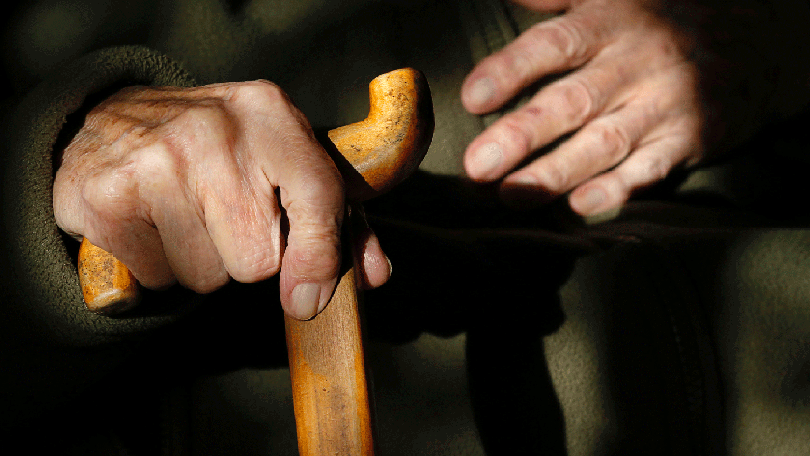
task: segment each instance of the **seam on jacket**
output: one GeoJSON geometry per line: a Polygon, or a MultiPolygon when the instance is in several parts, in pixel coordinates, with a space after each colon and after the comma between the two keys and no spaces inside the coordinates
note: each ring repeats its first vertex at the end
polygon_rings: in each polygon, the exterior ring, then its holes
{"type": "Polygon", "coordinates": [[[639,238],[636,251],[650,259],[644,263],[658,265],[644,273],[654,285],[665,313],[669,321],[670,335],[675,344],[680,363],[678,371],[673,373],[680,378],[680,388],[687,404],[673,404],[687,412],[688,418],[687,426],[692,454],[699,455],[724,454],[724,441],[723,408],[718,371],[717,357],[709,332],[708,318],[692,278],[686,272],[686,267],[670,246],[654,237],[636,232],[635,236],[639,238]]]}
{"type": "MultiPolygon", "coordinates": [[[[488,50],[487,55],[497,51],[516,38],[517,34],[517,27],[509,14],[507,9],[501,0],[473,0],[471,3],[478,23],[480,27],[488,50]]],[[[473,56],[477,60],[481,60],[484,56],[473,56]]]]}
{"type": "MultiPolygon", "coordinates": [[[[478,26],[479,39],[483,44],[484,52],[472,46],[472,55],[475,62],[479,62],[489,55],[500,50],[518,36],[517,28],[506,7],[501,0],[471,0],[470,5],[473,21],[478,26]]],[[[492,113],[481,115],[483,126],[488,127],[504,115],[504,109],[492,113]]]]}

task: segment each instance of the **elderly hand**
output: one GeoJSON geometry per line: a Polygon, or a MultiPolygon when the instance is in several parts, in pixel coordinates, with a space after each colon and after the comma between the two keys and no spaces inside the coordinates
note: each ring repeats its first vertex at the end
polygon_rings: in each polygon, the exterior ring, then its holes
{"type": "Polygon", "coordinates": [[[486,58],[469,74],[462,88],[462,102],[470,113],[482,114],[499,109],[519,92],[544,77],[570,72],[537,92],[528,103],[498,120],[470,144],[465,155],[465,169],[473,180],[488,182],[503,179],[501,187],[503,198],[544,202],[570,192],[569,203],[576,212],[587,216],[620,206],[635,191],[663,179],[674,167],[694,165],[704,156],[704,146],[701,141],[702,111],[695,64],[687,58],[688,50],[678,32],[653,11],[651,0],[521,0],[521,4],[539,10],[566,10],[565,14],[535,25],[502,50],[486,58]],[[550,153],[537,157],[534,152],[570,134],[550,153]]]}
{"type": "MultiPolygon", "coordinates": [[[[324,308],[336,285],[340,261],[340,236],[345,207],[343,181],[331,158],[315,139],[307,121],[279,88],[269,82],[216,84],[192,89],[129,87],[106,99],[87,116],[84,125],[63,152],[54,187],[54,209],[58,225],[73,236],[84,236],[125,263],[142,285],[157,290],[177,282],[199,293],[212,292],[232,279],[254,283],[280,273],[280,298],[283,309],[294,318],[309,318],[324,308]]],[[[360,235],[361,268],[367,287],[379,286],[387,280],[391,270],[375,236],[368,229],[360,235]]]]}

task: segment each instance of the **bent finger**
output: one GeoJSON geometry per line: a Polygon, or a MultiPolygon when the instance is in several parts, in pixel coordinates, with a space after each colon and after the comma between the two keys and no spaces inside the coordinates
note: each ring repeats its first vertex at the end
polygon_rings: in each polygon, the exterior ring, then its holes
{"type": "Polygon", "coordinates": [[[354,243],[356,266],[359,270],[362,288],[367,289],[373,289],[381,286],[389,280],[392,272],[392,266],[390,260],[382,249],[378,237],[368,224],[362,209],[358,206],[353,206],[357,211],[351,215],[352,228],[351,232],[354,237],[354,243]]]}
{"type": "Polygon", "coordinates": [[[229,277],[215,244],[210,236],[205,223],[196,209],[193,200],[175,180],[161,178],[158,182],[146,181],[141,186],[141,193],[150,208],[152,222],[158,231],[165,256],[174,276],[181,285],[198,293],[209,293],[227,284],[229,277]]]}
{"type": "Polygon", "coordinates": [[[165,254],[159,232],[153,223],[144,216],[144,211],[135,195],[138,191],[132,180],[122,173],[104,172],[88,177],[82,189],[83,217],[81,232],[92,243],[112,254],[128,267],[137,280],[145,287],[151,289],[164,289],[175,283],[176,279],[165,254]]]}
{"type": "Polygon", "coordinates": [[[308,319],[322,311],[328,302],[336,286],[341,257],[340,236],[344,213],[344,193],[342,180],[334,164],[323,149],[313,143],[299,148],[294,158],[290,156],[283,167],[286,171],[279,181],[281,203],[285,210],[289,227],[281,270],[281,302],[286,312],[295,318],[308,319]]]}
{"type": "MultiPolygon", "coordinates": [[[[334,291],[340,264],[340,233],[345,209],[343,181],[335,164],[316,139],[306,118],[279,87],[266,81],[255,81],[229,89],[228,100],[235,113],[243,113],[244,131],[254,133],[240,138],[246,151],[245,159],[250,166],[259,170],[268,187],[266,198],[266,205],[279,201],[284,212],[278,220],[286,223],[286,239],[279,238],[282,249],[280,271],[280,298],[282,307],[288,315],[300,319],[311,318],[323,309],[334,291]]],[[[285,227],[277,226],[280,234],[285,227]]],[[[272,217],[268,217],[268,222],[273,223],[272,217]]]]}
{"type": "Polygon", "coordinates": [[[622,206],[636,192],[663,180],[678,166],[691,165],[690,159],[695,156],[697,148],[695,144],[685,140],[681,137],[673,137],[641,147],[614,169],[594,178],[574,190],[569,197],[569,204],[574,211],[584,216],[598,214],[622,206]]]}

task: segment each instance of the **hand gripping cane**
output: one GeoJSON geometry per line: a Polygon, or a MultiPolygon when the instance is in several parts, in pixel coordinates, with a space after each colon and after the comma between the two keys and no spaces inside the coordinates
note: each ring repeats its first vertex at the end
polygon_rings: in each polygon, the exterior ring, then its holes
{"type": "MultiPolygon", "coordinates": [[[[353,264],[342,276],[330,302],[322,313],[306,322],[285,317],[285,322],[299,449],[301,455],[372,455],[374,450],[371,418],[358,304],[358,279],[353,264]]],[[[346,183],[347,199],[355,204],[385,192],[408,176],[418,167],[431,142],[434,125],[432,102],[427,82],[421,73],[412,69],[401,69],[379,76],[369,84],[370,110],[366,120],[331,130],[328,136],[338,154],[333,155],[346,183]]],[[[138,298],[137,282],[126,267],[111,255],[84,239],[79,254],[79,275],[86,305],[93,312],[103,314],[119,313],[136,305],[138,298]]],[[[357,210],[350,210],[350,217],[358,217],[357,210]]],[[[351,235],[344,237],[344,242],[351,242],[351,235]]]]}

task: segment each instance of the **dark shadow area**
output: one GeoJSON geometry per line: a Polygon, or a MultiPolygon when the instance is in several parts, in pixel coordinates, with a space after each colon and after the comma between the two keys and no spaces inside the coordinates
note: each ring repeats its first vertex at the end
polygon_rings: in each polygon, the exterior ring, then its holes
{"type": "Polygon", "coordinates": [[[388,195],[367,204],[369,219],[393,265],[392,279],[383,287],[365,293],[367,303],[365,311],[370,338],[399,343],[415,339],[423,331],[446,337],[466,332],[467,369],[473,407],[480,438],[488,454],[566,454],[566,437],[562,410],[553,387],[543,351],[543,337],[555,332],[565,320],[557,291],[568,278],[578,257],[598,249],[594,243],[556,232],[560,216],[549,210],[517,211],[502,206],[491,189],[475,187],[462,180],[419,173],[388,195]]]}
{"type": "MultiPolygon", "coordinates": [[[[565,442],[564,422],[543,356],[542,337],[556,331],[565,320],[557,294],[560,285],[566,281],[577,258],[597,248],[591,243],[554,232],[555,216],[546,210],[518,212],[502,206],[488,189],[473,187],[463,180],[418,173],[399,188],[366,205],[367,217],[393,264],[393,276],[387,285],[364,293],[364,320],[369,340],[393,344],[407,344],[426,332],[445,338],[467,332],[468,375],[478,429],[489,454],[505,454],[503,435],[523,436],[510,440],[509,448],[564,454],[565,442]]],[[[278,305],[278,278],[255,284],[232,283],[198,301],[182,319],[145,335],[115,367],[97,383],[85,385],[85,392],[66,404],[59,404],[45,421],[20,423],[24,429],[50,427],[60,420],[71,421],[60,432],[66,442],[86,423],[103,414],[107,419],[96,425],[116,438],[132,440],[130,448],[144,448],[158,443],[153,437],[160,426],[154,422],[160,414],[158,396],[201,376],[214,375],[246,368],[284,368],[287,364],[282,308],[278,305]],[[132,429],[120,433],[120,422],[131,423],[132,429]]],[[[157,292],[144,292],[145,305],[120,319],[171,312],[171,305],[187,306],[189,291],[176,287],[151,300],[157,292]]]]}
{"type": "Polygon", "coordinates": [[[536,240],[517,240],[513,238],[496,241],[503,262],[486,273],[489,285],[497,290],[484,308],[479,311],[467,332],[467,365],[471,396],[480,438],[489,455],[526,454],[566,455],[566,433],[562,409],[553,386],[543,348],[543,337],[555,332],[565,321],[557,291],[568,278],[576,258],[572,251],[552,243],[544,245],[536,240]]]}
{"type": "Polygon", "coordinates": [[[652,452],[670,455],[697,455],[722,454],[724,426],[715,355],[708,337],[707,320],[693,283],[685,276],[683,266],[664,248],[647,241],[624,249],[631,254],[620,255],[613,267],[617,273],[599,286],[606,298],[600,311],[601,323],[607,332],[603,347],[606,385],[617,413],[616,424],[622,437],[606,445],[604,455],[643,455],[652,452]]]}
{"type": "Polygon", "coordinates": [[[531,332],[520,334],[509,328],[500,327],[469,332],[467,338],[468,373],[479,436],[488,455],[511,455],[516,454],[560,456],[567,455],[565,422],[561,405],[555,391],[543,352],[542,334],[531,332]]]}

